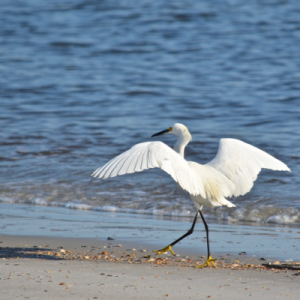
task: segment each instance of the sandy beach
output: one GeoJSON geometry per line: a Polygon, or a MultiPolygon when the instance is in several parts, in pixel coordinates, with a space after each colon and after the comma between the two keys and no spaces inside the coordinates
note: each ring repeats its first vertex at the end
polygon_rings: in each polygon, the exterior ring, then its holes
{"type": "Polygon", "coordinates": [[[204,262],[206,257],[182,253],[178,256],[163,255],[157,256],[143,245],[135,246],[129,243],[122,243],[113,240],[75,239],[47,237],[1,235],[0,240],[0,262],[1,266],[0,277],[1,299],[151,299],[204,299],[208,298],[227,299],[244,299],[250,296],[254,299],[298,299],[300,279],[299,263],[295,262],[286,265],[289,269],[283,268],[284,262],[264,261],[245,255],[217,255],[217,268],[212,267],[200,269],[194,267],[204,262]],[[264,267],[265,263],[275,263],[272,268],[264,267]]]}

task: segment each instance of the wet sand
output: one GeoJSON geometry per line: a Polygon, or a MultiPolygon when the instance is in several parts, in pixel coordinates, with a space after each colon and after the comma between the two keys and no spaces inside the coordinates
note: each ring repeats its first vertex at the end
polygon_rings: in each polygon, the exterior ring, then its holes
{"type": "Polygon", "coordinates": [[[272,259],[261,260],[243,253],[239,255],[215,254],[217,268],[212,267],[200,269],[194,267],[205,262],[203,255],[190,254],[181,249],[180,256],[162,255],[157,257],[147,245],[111,240],[64,238],[29,236],[22,236],[0,235],[0,278],[1,299],[140,299],[203,299],[207,298],[230,299],[243,299],[250,296],[265,299],[298,299],[300,280],[300,265],[297,261],[289,264],[272,259]],[[271,268],[262,264],[275,263],[271,268]]]}
{"type": "MultiPolygon", "coordinates": [[[[0,203],[0,234],[8,236],[42,236],[48,239],[60,237],[70,240],[75,239],[75,244],[78,245],[77,239],[88,238],[89,242],[94,240],[93,245],[98,246],[99,240],[106,241],[108,237],[113,237],[116,243],[125,245],[129,244],[136,248],[142,247],[153,250],[161,248],[172,242],[185,233],[190,228],[193,218],[170,218],[148,215],[107,212],[75,210],[57,207],[9,204],[0,203]]],[[[264,224],[263,227],[256,223],[248,224],[221,222],[217,223],[213,220],[207,220],[209,226],[211,251],[219,255],[227,254],[236,255],[244,251],[250,256],[256,258],[267,258],[275,260],[298,260],[300,251],[299,228],[295,226],[285,226],[274,224],[264,224]]],[[[176,254],[187,255],[206,255],[206,234],[203,224],[199,220],[195,227],[194,233],[177,244],[173,249],[176,254]]]]}

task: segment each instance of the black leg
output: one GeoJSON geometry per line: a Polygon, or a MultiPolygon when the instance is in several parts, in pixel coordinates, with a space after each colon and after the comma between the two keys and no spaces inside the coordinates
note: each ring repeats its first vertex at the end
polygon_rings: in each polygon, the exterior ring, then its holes
{"type": "MultiPolygon", "coordinates": [[[[199,212],[196,213],[196,214],[192,225],[188,232],[186,233],[178,239],[174,241],[174,242],[170,244],[170,246],[174,246],[177,243],[189,235],[192,234],[195,226],[196,222],[199,212]]],[[[201,214],[201,211],[200,212],[201,214]]]]}
{"type": "Polygon", "coordinates": [[[206,231],[207,243],[207,250],[208,254],[207,259],[205,263],[199,266],[195,266],[195,268],[198,268],[209,267],[211,263],[215,268],[217,268],[214,262],[217,260],[215,259],[213,259],[210,255],[209,235],[209,229],[207,224],[201,211],[202,210],[197,211],[200,213],[202,220],[205,226],[206,231]]]}
{"type": "Polygon", "coordinates": [[[207,244],[208,258],[210,257],[210,252],[209,237],[209,229],[207,224],[201,211],[200,209],[199,211],[204,224],[206,231],[207,240],[207,244]]]}

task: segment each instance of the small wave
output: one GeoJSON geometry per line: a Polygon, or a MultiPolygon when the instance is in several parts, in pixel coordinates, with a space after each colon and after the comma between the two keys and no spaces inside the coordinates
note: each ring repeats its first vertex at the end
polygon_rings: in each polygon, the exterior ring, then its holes
{"type": "Polygon", "coordinates": [[[130,96],[139,96],[143,95],[156,96],[163,96],[164,94],[160,92],[158,92],[151,90],[134,90],[130,91],[124,92],[125,95],[130,96]]]}
{"type": "Polygon", "coordinates": [[[54,42],[50,43],[50,46],[57,47],[65,48],[72,47],[82,47],[80,48],[85,47],[83,48],[88,47],[89,47],[93,44],[89,43],[79,42],[71,41],[73,42],[58,41],[56,41],[58,42],[54,42]]]}
{"type": "Polygon", "coordinates": [[[95,211],[110,212],[116,212],[118,211],[119,213],[119,208],[115,206],[104,206],[100,207],[94,207],[91,209],[95,211]]]}
{"type": "Polygon", "coordinates": [[[4,157],[0,157],[0,161],[15,161],[19,159],[20,158],[14,157],[10,158],[4,157]]]}
{"type": "Polygon", "coordinates": [[[11,198],[7,197],[0,197],[0,202],[7,203],[15,203],[15,200],[11,198]]]}
{"type": "Polygon", "coordinates": [[[42,198],[36,198],[32,200],[31,203],[32,204],[38,205],[41,206],[48,206],[48,204],[46,200],[42,198]]]}
{"type": "Polygon", "coordinates": [[[289,224],[296,223],[300,223],[300,210],[291,207],[287,208],[281,208],[275,207],[271,205],[261,205],[256,208],[244,207],[233,209],[228,210],[227,208],[221,208],[213,213],[214,217],[218,219],[225,220],[231,222],[245,222],[266,223],[289,224]]]}
{"type": "Polygon", "coordinates": [[[69,202],[65,204],[64,207],[71,209],[82,210],[91,210],[92,207],[90,205],[84,204],[72,203],[74,202],[69,202]]]}
{"type": "MultiPolygon", "coordinates": [[[[80,210],[87,210],[103,212],[112,212],[133,214],[150,215],[161,218],[164,217],[178,218],[185,217],[194,217],[196,211],[192,207],[182,205],[180,206],[177,205],[171,206],[167,203],[159,202],[159,207],[152,203],[151,207],[146,202],[143,209],[140,205],[134,205],[134,207],[121,207],[117,205],[93,205],[86,203],[82,203],[80,200],[63,202],[55,201],[48,201],[45,198],[37,197],[30,200],[26,199],[15,199],[8,197],[0,197],[0,203],[11,203],[22,204],[20,203],[42,206],[56,206],[69,209],[80,210]]],[[[291,207],[285,208],[276,207],[271,205],[258,205],[254,207],[245,205],[245,206],[232,209],[224,207],[210,209],[208,208],[204,208],[203,212],[206,218],[213,220],[233,222],[271,223],[282,224],[300,224],[300,209],[291,207]]]]}
{"type": "Polygon", "coordinates": [[[281,214],[269,217],[266,221],[266,223],[284,224],[289,224],[293,223],[300,222],[300,214],[295,215],[291,216],[283,213],[284,214],[281,214]]]}

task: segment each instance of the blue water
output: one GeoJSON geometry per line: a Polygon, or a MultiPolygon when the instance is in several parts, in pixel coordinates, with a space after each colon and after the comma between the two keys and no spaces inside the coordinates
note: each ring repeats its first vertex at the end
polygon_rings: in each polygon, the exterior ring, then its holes
{"type": "MultiPolygon", "coordinates": [[[[221,208],[204,210],[205,215],[215,220],[242,221],[261,223],[300,224],[300,198],[299,194],[300,172],[300,47],[300,1],[233,1],[161,1],[142,0],[138,1],[57,1],[0,1],[0,156],[0,202],[21,203],[72,208],[178,217],[194,215],[194,209],[188,195],[180,193],[171,178],[159,169],[103,181],[90,178],[90,174],[110,159],[139,142],[149,141],[152,134],[165,129],[177,122],[185,124],[194,138],[186,150],[186,158],[201,163],[210,161],[216,153],[220,138],[227,137],[237,138],[261,148],[286,163],[293,173],[262,171],[252,191],[245,196],[230,200],[237,205],[237,209],[221,208]]],[[[161,140],[172,146],[175,141],[173,136],[161,136],[161,140]]]]}

